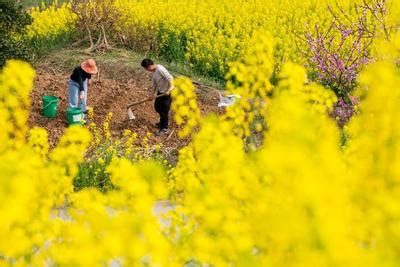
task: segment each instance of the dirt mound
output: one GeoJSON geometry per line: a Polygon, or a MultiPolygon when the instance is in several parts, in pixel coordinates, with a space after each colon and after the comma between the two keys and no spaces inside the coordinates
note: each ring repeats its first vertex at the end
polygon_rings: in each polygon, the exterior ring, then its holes
{"type": "MultiPolygon", "coordinates": [[[[154,111],[153,102],[144,103],[132,109],[137,119],[129,122],[126,111],[126,106],[147,96],[147,89],[150,85],[150,75],[142,71],[137,71],[124,75],[124,78],[116,80],[107,78],[104,74],[98,79],[93,79],[91,86],[89,88],[88,105],[94,108],[94,121],[100,126],[109,112],[113,112],[113,116],[110,126],[113,136],[117,137],[122,134],[124,129],[129,129],[141,136],[145,136],[149,132],[155,132],[154,124],[158,121],[158,114],[154,111]]],[[[47,129],[49,136],[49,140],[51,147],[55,146],[58,140],[68,126],[66,122],[66,112],[68,103],[67,83],[70,73],[55,73],[45,68],[42,68],[37,71],[34,88],[31,94],[32,104],[29,121],[30,127],[39,126],[47,129]],[[41,99],[43,95],[53,95],[60,98],[58,113],[57,117],[53,119],[46,118],[41,115],[42,101],[41,99]]],[[[182,140],[178,138],[177,133],[178,129],[172,118],[171,113],[170,135],[161,137],[153,136],[150,141],[153,145],[157,143],[162,144],[164,148],[171,150],[176,150],[187,144],[188,140],[182,140]]],[[[216,106],[219,99],[217,91],[211,90],[207,91],[199,90],[199,95],[198,99],[200,108],[203,114],[213,112],[217,113],[222,111],[216,106]]]]}

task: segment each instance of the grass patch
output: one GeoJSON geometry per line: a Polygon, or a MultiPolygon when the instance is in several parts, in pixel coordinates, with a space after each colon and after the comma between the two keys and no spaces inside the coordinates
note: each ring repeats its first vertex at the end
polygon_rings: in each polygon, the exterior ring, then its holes
{"type": "Polygon", "coordinates": [[[34,62],[40,62],[41,59],[53,51],[60,51],[65,48],[67,44],[71,41],[72,37],[72,33],[68,32],[64,32],[66,33],[61,34],[55,38],[52,39],[34,38],[25,41],[25,42],[30,48],[32,52],[31,55],[30,61],[34,64],[36,63],[34,62]]]}
{"type": "MultiPolygon", "coordinates": [[[[21,3],[24,8],[28,8],[36,6],[41,6],[43,3],[46,6],[48,6],[52,4],[56,0],[22,0],[21,3]]],[[[66,1],[64,0],[58,0],[57,3],[60,4],[61,4],[66,1]]]]}

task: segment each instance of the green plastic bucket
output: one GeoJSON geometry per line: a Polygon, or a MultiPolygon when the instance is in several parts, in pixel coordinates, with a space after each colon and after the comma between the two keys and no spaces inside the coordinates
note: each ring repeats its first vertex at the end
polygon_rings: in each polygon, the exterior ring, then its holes
{"type": "Polygon", "coordinates": [[[54,118],[57,114],[58,103],[59,99],[57,97],[53,96],[43,96],[42,99],[43,105],[42,110],[42,114],[46,117],[50,118],[54,118]]]}
{"type": "Polygon", "coordinates": [[[82,124],[83,116],[83,114],[81,108],[68,108],[67,113],[67,120],[69,125],[80,124],[82,124]]]}

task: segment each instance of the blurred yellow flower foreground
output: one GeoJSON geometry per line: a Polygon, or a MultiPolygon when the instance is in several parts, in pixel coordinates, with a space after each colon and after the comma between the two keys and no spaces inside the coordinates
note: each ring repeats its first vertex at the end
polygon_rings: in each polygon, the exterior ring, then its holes
{"type": "MultiPolygon", "coordinates": [[[[116,189],[105,193],[90,189],[74,192],[72,183],[92,135],[84,128],[70,126],[54,151],[49,151],[46,130],[26,128],[34,70],[26,63],[10,60],[0,74],[0,230],[0,266],[277,266],[397,266],[400,261],[400,128],[398,121],[400,114],[400,75],[398,67],[390,61],[375,62],[363,72],[359,80],[360,87],[367,95],[360,105],[360,112],[346,130],[350,140],[344,148],[340,144],[340,133],[334,121],[326,115],[335,98],[319,85],[306,83],[305,69],[289,62],[282,67],[282,76],[278,85],[273,89],[268,80],[273,71],[272,38],[264,35],[266,39],[258,42],[266,45],[247,51],[257,55],[258,70],[263,76],[251,76],[255,68],[248,62],[234,64],[227,77],[240,77],[241,84],[228,83],[228,90],[243,96],[237,105],[231,107],[223,117],[212,116],[200,118],[192,85],[183,79],[176,83],[176,114],[180,124],[189,123],[182,135],[192,134],[192,142],[180,151],[179,161],[169,176],[153,161],[145,160],[137,164],[115,155],[107,170],[116,189]],[[264,144],[253,152],[245,152],[243,136],[248,136],[250,127],[260,116],[268,124],[257,126],[264,136],[264,144]],[[166,212],[154,211],[155,203],[164,203],[166,212]],[[189,117],[185,103],[195,113],[195,118],[189,117]],[[264,93],[271,90],[275,92],[272,98],[264,93]]],[[[400,50],[396,42],[391,50],[394,56],[400,50]]]]}

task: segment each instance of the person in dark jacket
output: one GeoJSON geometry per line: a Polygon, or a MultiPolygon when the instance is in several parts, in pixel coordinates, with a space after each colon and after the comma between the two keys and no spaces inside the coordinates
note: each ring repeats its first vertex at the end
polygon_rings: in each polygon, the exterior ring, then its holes
{"type": "Polygon", "coordinates": [[[156,135],[163,135],[168,133],[169,116],[172,100],[170,93],[170,91],[174,88],[173,83],[173,77],[168,71],[165,67],[159,64],[155,64],[151,59],[144,59],[141,64],[144,69],[148,71],[153,73],[152,78],[152,86],[149,93],[152,98],[156,98],[154,106],[156,111],[160,117],[160,121],[155,125],[160,129],[156,133],[156,135]],[[164,96],[158,96],[162,94],[164,96]]]}
{"type": "Polygon", "coordinates": [[[88,86],[90,83],[91,75],[96,74],[98,70],[96,64],[96,62],[92,59],[88,59],[81,63],[80,66],[76,67],[73,71],[68,82],[69,100],[69,108],[77,108],[80,99],[80,107],[85,114],[88,109],[87,104],[88,86]]]}

